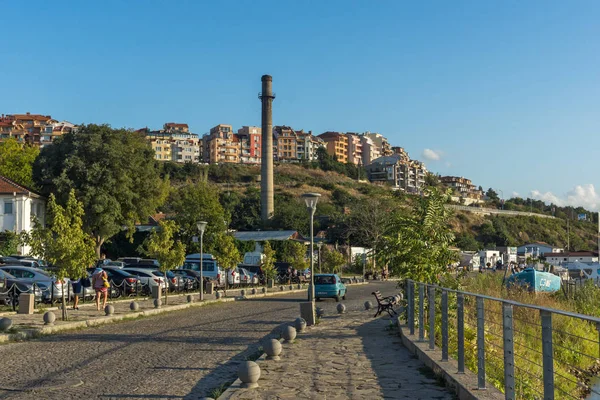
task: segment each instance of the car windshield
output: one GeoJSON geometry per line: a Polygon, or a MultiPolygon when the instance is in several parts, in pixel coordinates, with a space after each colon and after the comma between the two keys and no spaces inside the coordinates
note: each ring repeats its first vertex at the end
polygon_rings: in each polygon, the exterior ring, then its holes
{"type": "Polygon", "coordinates": [[[315,285],[322,284],[335,284],[335,277],[333,276],[315,276],[315,285]]]}

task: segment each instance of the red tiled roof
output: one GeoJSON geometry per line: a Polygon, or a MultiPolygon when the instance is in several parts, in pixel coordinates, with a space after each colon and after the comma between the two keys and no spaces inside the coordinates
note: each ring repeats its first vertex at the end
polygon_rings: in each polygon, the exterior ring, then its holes
{"type": "Polygon", "coordinates": [[[5,177],[0,175],[0,194],[11,194],[15,193],[20,194],[33,194],[37,196],[41,196],[40,195],[29,189],[5,177]]]}
{"type": "Polygon", "coordinates": [[[51,116],[47,116],[36,114],[14,114],[11,116],[15,119],[20,120],[35,120],[46,121],[52,119],[51,116]]]}
{"type": "Polygon", "coordinates": [[[183,127],[188,128],[188,124],[184,123],[177,123],[171,122],[164,125],[167,127],[183,127]]]}

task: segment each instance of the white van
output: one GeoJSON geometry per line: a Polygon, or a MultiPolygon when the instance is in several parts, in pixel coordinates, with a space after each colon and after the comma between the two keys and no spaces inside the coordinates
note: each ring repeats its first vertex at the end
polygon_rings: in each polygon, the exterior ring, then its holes
{"type": "MultiPolygon", "coordinates": [[[[225,273],[218,265],[216,259],[210,254],[202,254],[202,267],[203,277],[213,282],[218,287],[224,286],[225,282],[225,273]]],[[[196,271],[200,271],[200,254],[198,253],[187,255],[183,266],[179,267],[179,269],[187,269],[196,271]]]]}

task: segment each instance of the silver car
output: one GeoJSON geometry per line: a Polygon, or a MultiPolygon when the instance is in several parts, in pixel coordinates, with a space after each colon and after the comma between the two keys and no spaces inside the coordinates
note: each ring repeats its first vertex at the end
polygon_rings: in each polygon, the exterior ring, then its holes
{"type": "MultiPolygon", "coordinates": [[[[26,267],[21,265],[6,265],[0,267],[0,269],[19,279],[26,279],[30,281],[42,290],[42,301],[49,302],[53,297],[55,301],[61,299],[67,283],[67,280],[58,281],[52,276],[47,273],[47,272],[37,268],[26,267]]],[[[65,290],[65,296],[67,293],[65,290]]]]}

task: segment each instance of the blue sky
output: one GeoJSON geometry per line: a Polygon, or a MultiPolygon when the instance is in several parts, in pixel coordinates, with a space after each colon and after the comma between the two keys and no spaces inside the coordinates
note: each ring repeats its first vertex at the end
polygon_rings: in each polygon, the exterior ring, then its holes
{"type": "Polygon", "coordinates": [[[475,184],[500,189],[507,198],[515,192],[557,202],[578,204],[597,209],[600,199],[595,190],[600,152],[600,2],[594,1],[379,1],[140,1],[0,1],[4,18],[0,43],[5,53],[1,67],[0,113],[42,113],[77,123],[109,123],[113,126],[159,128],[165,121],[188,122],[192,131],[201,134],[220,122],[235,126],[260,125],[260,75],[272,74],[275,93],[274,122],[320,133],[328,130],[381,132],[395,145],[404,146],[413,158],[424,160],[432,172],[470,177],[475,184]]]}

